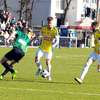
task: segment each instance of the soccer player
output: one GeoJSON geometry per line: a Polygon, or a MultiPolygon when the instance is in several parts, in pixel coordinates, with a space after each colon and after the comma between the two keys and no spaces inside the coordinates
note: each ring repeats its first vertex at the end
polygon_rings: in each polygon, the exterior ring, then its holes
{"type": "Polygon", "coordinates": [[[90,55],[86,63],[83,67],[83,69],[81,73],[79,78],[77,78],[79,77],[75,78],[75,82],[76,80],[79,84],[83,83],[83,81],[88,71],[90,66],[93,62],[97,60],[98,62],[98,69],[100,65],[100,31],[99,27],[100,29],[99,24],[98,22],[93,22],[92,25],[92,27],[94,35],[95,40],[94,41],[95,47],[94,45],[94,50],[90,55]]]}
{"type": "Polygon", "coordinates": [[[11,72],[12,78],[13,80],[16,76],[16,72],[13,67],[13,65],[17,63],[24,57],[27,50],[28,45],[29,47],[30,41],[31,39],[30,34],[28,34],[26,25],[22,23],[23,24],[20,28],[20,29],[16,31],[16,34],[15,39],[13,45],[13,49],[12,49],[4,55],[4,56],[0,61],[0,62],[3,66],[5,69],[1,75],[0,76],[1,81],[7,73],[10,72],[11,72]]]}
{"type": "Polygon", "coordinates": [[[47,18],[47,25],[42,27],[41,32],[42,43],[41,44],[39,48],[38,49],[37,54],[36,52],[35,62],[37,66],[37,69],[36,76],[40,75],[43,69],[42,68],[42,64],[40,62],[41,57],[45,57],[46,58],[46,62],[47,70],[49,73],[48,80],[51,80],[51,67],[52,53],[52,48],[56,46],[58,43],[58,31],[57,26],[56,28],[53,24],[53,20],[54,18],[50,16],[50,17],[47,18]],[[55,43],[54,41],[55,39],[55,43]]]}

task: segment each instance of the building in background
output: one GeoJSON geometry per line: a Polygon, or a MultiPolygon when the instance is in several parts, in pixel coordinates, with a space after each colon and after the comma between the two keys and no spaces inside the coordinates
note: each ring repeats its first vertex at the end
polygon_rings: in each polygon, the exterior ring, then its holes
{"type": "MultiPolygon", "coordinates": [[[[97,4],[97,0],[72,0],[70,4],[69,9],[66,16],[66,20],[65,24],[72,26],[79,25],[83,23],[85,24],[85,20],[87,25],[88,24],[87,21],[87,19],[90,25],[92,21],[96,20],[96,16],[97,4]]],[[[46,24],[46,20],[47,16],[49,16],[50,15],[55,17],[55,25],[60,26],[61,24],[62,19],[64,15],[64,10],[66,2],[65,0],[36,0],[38,1],[34,3],[33,12],[33,25],[37,25],[35,26],[46,24]]]]}
{"type": "MultiPolygon", "coordinates": [[[[61,21],[64,15],[64,9],[66,5],[66,0],[34,0],[33,8],[32,13],[32,26],[37,27],[35,26],[40,26],[46,24],[46,18],[49,16],[54,16],[55,19],[54,22],[55,25],[59,26],[61,25],[61,21]]],[[[83,21],[88,17],[91,20],[95,20],[96,16],[97,4],[96,5],[97,0],[72,0],[70,4],[68,12],[67,12],[65,24],[72,25],[72,26],[80,24],[83,21]]],[[[21,0],[7,0],[7,4],[9,9],[14,16],[18,19],[19,18],[19,14],[18,12],[20,8],[20,4],[19,1],[21,0]]],[[[3,8],[3,5],[0,5],[0,8],[3,8]]],[[[100,12],[100,9],[99,10],[100,12]]]]}
{"type": "Polygon", "coordinates": [[[77,25],[81,23],[82,23],[82,21],[86,20],[84,19],[88,17],[88,19],[93,20],[97,19],[96,18],[96,8],[97,10],[96,0],[73,0],[71,3],[70,8],[69,6],[69,11],[68,11],[66,19],[69,23],[71,25],[77,25]]]}
{"type": "MultiPolygon", "coordinates": [[[[9,12],[11,12],[14,17],[16,17],[17,20],[19,17],[18,11],[20,7],[19,8],[20,4],[19,6],[19,0],[7,0],[7,5],[9,12]]],[[[3,0],[0,0],[0,5],[1,3],[0,8],[1,9],[3,10],[4,9],[3,0]]]]}
{"type": "Polygon", "coordinates": [[[64,4],[65,0],[38,0],[40,1],[37,0],[37,2],[35,2],[33,9],[33,18],[32,16],[33,21],[33,25],[37,25],[36,26],[43,24],[41,25],[46,24],[46,20],[48,16],[53,16],[54,18],[54,24],[57,25],[57,19],[61,18],[61,16],[64,12],[64,4]]]}

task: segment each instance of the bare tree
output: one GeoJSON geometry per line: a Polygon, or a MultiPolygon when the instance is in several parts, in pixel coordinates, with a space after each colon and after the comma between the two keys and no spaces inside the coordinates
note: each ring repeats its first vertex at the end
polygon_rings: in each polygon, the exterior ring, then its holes
{"type": "Polygon", "coordinates": [[[68,10],[69,10],[69,6],[70,6],[72,0],[67,0],[65,1],[66,5],[65,3],[64,15],[62,23],[63,25],[65,23],[68,10]]]}
{"type": "Polygon", "coordinates": [[[31,26],[32,18],[33,5],[35,0],[26,0],[25,5],[24,15],[26,20],[28,21],[30,26],[31,26]]]}
{"type": "Polygon", "coordinates": [[[32,19],[32,15],[33,5],[35,0],[21,0],[19,1],[20,5],[20,10],[18,10],[19,15],[19,19],[23,18],[21,17],[26,18],[24,19],[28,21],[30,26],[31,26],[32,19]]]}
{"type": "Polygon", "coordinates": [[[20,4],[20,8],[17,12],[19,13],[19,19],[21,19],[23,14],[23,10],[25,5],[25,0],[20,0],[19,3],[20,4]]]}
{"type": "Polygon", "coordinates": [[[4,0],[4,9],[6,12],[8,7],[7,6],[7,0],[4,0]]]}
{"type": "Polygon", "coordinates": [[[96,19],[98,22],[99,18],[99,4],[100,0],[97,0],[97,8],[96,19]]]}
{"type": "Polygon", "coordinates": [[[30,27],[32,24],[32,17],[33,5],[35,1],[33,0],[32,0],[30,8],[29,18],[28,16],[29,23],[30,27]]]}
{"type": "Polygon", "coordinates": [[[4,3],[4,1],[2,0],[0,0],[0,5],[1,7],[4,3]]]}

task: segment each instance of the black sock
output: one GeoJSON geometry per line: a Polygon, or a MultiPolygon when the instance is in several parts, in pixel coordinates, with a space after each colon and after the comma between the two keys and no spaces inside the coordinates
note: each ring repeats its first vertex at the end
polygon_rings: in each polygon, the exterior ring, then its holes
{"type": "Polygon", "coordinates": [[[9,71],[9,69],[5,69],[3,73],[0,75],[5,76],[9,71]]]}
{"type": "Polygon", "coordinates": [[[14,67],[10,65],[6,62],[5,62],[1,64],[3,65],[3,66],[12,73],[15,72],[13,68],[14,67]]]}

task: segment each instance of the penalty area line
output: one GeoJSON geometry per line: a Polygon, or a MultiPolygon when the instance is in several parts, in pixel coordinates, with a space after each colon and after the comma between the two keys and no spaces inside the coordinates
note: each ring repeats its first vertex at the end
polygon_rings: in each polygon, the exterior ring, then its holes
{"type": "Polygon", "coordinates": [[[66,89],[66,92],[60,91],[55,90],[57,91],[54,90],[50,90],[36,89],[25,88],[21,88],[7,87],[0,87],[0,89],[9,90],[13,90],[22,91],[35,92],[42,92],[51,93],[55,94],[53,93],[62,94],[75,95],[82,95],[86,96],[84,95],[91,96],[100,96],[100,93],[91,93],[87,92],[89,93],[79,92],[68,92],[66,89]]]}

